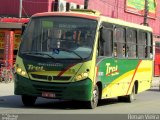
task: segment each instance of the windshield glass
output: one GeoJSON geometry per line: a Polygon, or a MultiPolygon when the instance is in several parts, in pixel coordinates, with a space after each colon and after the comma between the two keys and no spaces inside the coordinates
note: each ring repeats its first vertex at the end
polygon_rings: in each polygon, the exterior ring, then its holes
{"type": "Polygon", "coordinates": [[[96,31],[97,22],[94,20],[72,17],[38,17],[36,18],[32,18],[32,19],[27,28],[22,38],[22,42],[20,48],[20,54],[30,55],[35,56],[48,58],[61,59],[84,59],[90,57],[92,50],[94,42],[94,39],[96,31]]]}

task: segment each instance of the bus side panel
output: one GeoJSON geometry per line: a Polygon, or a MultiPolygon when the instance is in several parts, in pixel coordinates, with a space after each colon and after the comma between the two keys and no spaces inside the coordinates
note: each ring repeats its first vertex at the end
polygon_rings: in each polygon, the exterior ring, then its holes
{"type": "Polygon", "coordinates": [[[106,58],[102,60],[97,64],[98,70],[98,78],[102,83],[102,99],[105,98],[109,98],[124,95],[126,95],[128,88],[129,85],[133,75],[135,69],[138,64],[139,60],[134,60],[120,59],[110,58],[106,58]]]}
{"type": "Polygon", "coordinates": [[[102,83],[102,99],[105,98],[109,98],[114,97],[127,95],[131,93],[135,80],[137,80],[139,85],[138,92],[143,91],[149,88],[150,88],[150,85],[152,70],[151,66],[152,62],[150,61],[135,60],[119,59],[109,58],[111,59],[104,59],[100,62],[98,64],[98,78],[102,83]],[[143,80],[144,81],[140,84],[141,81],[139,80],[143,80]],[[150,76],[145,76],[146,73],[147,74],[150,76]],[[144,75],[145,77],[143,78],[144,75]],[[150,82],[147,82],[148,81],[150,82]]]}
{"type": "Polygon", "coordinates": [[[153,64],[152,60],[142,60],[137,70],[137,73],[135,75],[134,80],[138,80],[138,92],[141,92],[146,90],[150,88],[151,87],[153,72],[153,66],[152,68],[153,64]]]}

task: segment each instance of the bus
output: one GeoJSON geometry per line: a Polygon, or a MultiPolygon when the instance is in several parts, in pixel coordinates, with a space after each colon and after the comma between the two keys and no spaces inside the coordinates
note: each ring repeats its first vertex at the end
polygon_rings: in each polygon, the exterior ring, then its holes
{"type": "Polygon", "coordinates": [[[93,109],[97,107],[98,101],[102,99],[112,98],[116,98],[121,101],[122,100],[126,102],[134,102],[136,94],[151,88],[153,66],[152,34],[152,29],[149,27],[123,21],[118,19],[106,17],[100,14],[100,12],[92,10],[72,10],[68,12],[50,12],[38,13],[32,16],[23,34],[21,43],[17,55],[15,67],[16,72],[15,77],[15,89],[14,91],[16,95],[21,95],[22,101],[25,106],[31,106],[35,104],[37,98],[40,97],[55,99],[70,100],[80,101],[86,107],[89,109],[93,109]]]}

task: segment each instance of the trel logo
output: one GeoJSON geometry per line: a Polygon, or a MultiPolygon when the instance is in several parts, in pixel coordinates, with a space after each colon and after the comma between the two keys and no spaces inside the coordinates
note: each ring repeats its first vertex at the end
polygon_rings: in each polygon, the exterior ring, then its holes
{"type": "Polygon", "coordinates": [[[106,68],[107,66],[106,71],[106,76],[110,76],[110,75],[114,76],[119,74],[118,65],[113,66],[112,67],[110,63],[106,63],[106,68]]]}
{"type": "Polygon", "coordinates": [[[36,66],[28,64],[28,70],[35,71],[45,71],[43,67],[44,66],[36,66]]]}

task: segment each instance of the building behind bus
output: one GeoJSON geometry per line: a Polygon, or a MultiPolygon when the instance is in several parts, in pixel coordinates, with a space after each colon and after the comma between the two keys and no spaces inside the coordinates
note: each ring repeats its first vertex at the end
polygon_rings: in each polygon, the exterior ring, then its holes
{"type": "MultiPolygon", "coordinates": [[[[145,9],[144,11],[145,6],[145,2],[141,0],[132,1],[130,0],[88,0],[88,9],[92,9],[100,11],[102,15],[108,16],[113,18],[122,19],[122,20],[131,22],[139,24],[144,24],[149,26],[153,28],[153,42],[154,50],[153,48],[154,58],[154,75],[156,76],[160,76],[160,26],[160,11],[159,13],[160,5],[160,0],[148,0],[148,4],[146,8],[148,9],[147,17],[146,18],[148,19],[145,19],[145,9]],[[144,23],[144,22],[144,21],[148,23],[144,23]]],[[[22,15],[20,15],[24,18],[28,18],[34,14],[40,12],[63,11],[61,12],[67,11],[70,9],[77,9],[75,8],[83,9],[84,7],[85,0],[31,0],[33,1],[24,0],[23,3],[22,15]]],[[[19,4],[20,6],[20,1],[18,0],[6,0],[0,2],[0,23],[9,23],[7,22],[14,23],[24,23],[24,21],[20,18],[19,12],[20,14],[19,4]]],[[[10,31],[15,31],[13,32],[15,36],[17,35],[16,28],[11,28],[7,29],[1,26],[0,27],[0,61],[2,64],[5,59],[3,53],[4,55],[4,45],[5,41],[4,37],[7,33],[3,32],[7,30],[10,31]]],[[[135,46],[131,41],[130,46],[123,47],[126,45],[122,44],[118,44],[121,48],[126,49],[124,54],[124,51],[119,51],[116,47],[117,45],[115,44],[115,55],[118,55],[116,51],[116,49],[119,53],[119,55],[126,56],[130,56],[135,57],[136,55],[133,51],[135,50],[135,46]]],[[[17,46],[15,46],[20,44],[16,44],[13,49],[13,54],[16,55],[17,51],[17,46]]],[[[145,56],[145,52],[143,50],[142,52],[138,54],[141,56],[145,56]]],[[[121,36],[122,38],[121,43],[123,43],[123,36],[121,36]]],[[[140,46],[139,49],[143,49],[140,46]]],[[[27,19],[25,22],[28,21],[27,19]]],[[[15,57],[12,58],[15,59],[15,57]]]]}

